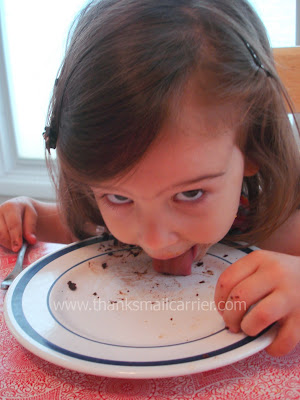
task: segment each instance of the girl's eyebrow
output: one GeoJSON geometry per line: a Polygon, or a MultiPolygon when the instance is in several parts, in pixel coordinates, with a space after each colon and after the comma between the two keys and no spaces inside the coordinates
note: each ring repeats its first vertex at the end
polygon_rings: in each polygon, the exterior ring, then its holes
{"type": "Polygon", "coordinates": [[[212,179],[220,177],[225,175],[226,171],[221,171],[221,172],[213,174],[202,175],[195,178],[177,183],[170,188],[174,188],[178,187],[192,184],[197,183],[203,180],[212,179]]]}
{"type": "MultiPolygon", "coordinates": [[[[187,180],[180,182],[177,183],[165,189],[164,189],[154,196],[158,196],[162,194],[167,191],[180,187],[189,185],[201,182],[202,180],[213,179],[226,175],[226,171],[222,171],[217,173],[204,175],[199,176],[192,179],[187,180]]],[[[94,186],[93,189],[98,190],[106,190],[110,192],[112,192],[115,190],[118,192],[120,188],[116,186],[107,186],[103,185],[103,187],[100,183],[100,185],[94,186]]],[[[126,191],[121,188],[121,190],[125,195],[126,191]]]]}
{"type": "Polygon", "coordinates": [[[187,180],[180,182],[177,183],[163,190],[156,194],[156,196],[162,195],[165,192],[181,187],[188,186],[194,184],[199,183],[204,180],[213,179],[223,176],[226,174],[226,171],[222,171],[217,173],[204,175],[199,176],[192,179],[187,180]]]}

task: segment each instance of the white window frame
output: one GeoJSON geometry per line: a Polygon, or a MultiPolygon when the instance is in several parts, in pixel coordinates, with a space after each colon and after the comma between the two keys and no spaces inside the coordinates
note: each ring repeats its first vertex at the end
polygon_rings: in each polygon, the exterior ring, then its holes
{"type": "MultiPolygon", "coordinates": [[[[18,156],[17,151],[15,130],[13,118],[12,107],[9,94],[8,77],[6,67],[1,18],[1,6],[0,9],[0,202],[11,197],[22,195],[44,200],[55,200],[55,191],[47,170],[45,160],[23,159],[18,156]]],[[[296,0],[296,44],[300,46],[300,0],[296,0]]]]}
{"type": "Polygon", "coordinates": [[[3,199],[21,195],[33,197],[45,200],[55,200],[55,191],[51,182],[49,176],[46,166],[45,160],[31,159],[23,159],[18,156],[17,151],[15,130],[13,118],[12,107],[9,93],[8,76],[6,67],[5,54],[2,31],[1,8],[0,9],[0,198],[3,199]]]}

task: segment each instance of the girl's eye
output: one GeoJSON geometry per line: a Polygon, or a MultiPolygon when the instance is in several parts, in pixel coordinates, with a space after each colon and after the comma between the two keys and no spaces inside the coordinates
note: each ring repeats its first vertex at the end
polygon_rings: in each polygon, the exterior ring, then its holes
{"type": "Polygon", "coordinates": [[[126,197],[119,195],[111,194],[106,195],[106,197],[108,200],[110,202],[114,204],[127,204],[131,202],[132,200],[126,197]]]}
{"type": "Polygon", "coordinates": [[[200,189],[196,189],[198,190],[194,190],[186,191],[176,194],[175,199],[181,201],[186,201],[191,202],[197,200],[202,197],[202,195],[205,193],[200,189]]]}

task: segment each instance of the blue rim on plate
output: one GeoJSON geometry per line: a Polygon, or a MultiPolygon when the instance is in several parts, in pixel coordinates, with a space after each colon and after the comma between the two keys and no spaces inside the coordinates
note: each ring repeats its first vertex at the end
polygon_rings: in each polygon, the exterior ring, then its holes
{"type": "MultiPolygon", "coordinates": [[[[269,344],[274,334],[268,334],[269,327],[253,338],[245,335],[235,342],[228,345],[224,345],[214,350],[192,354],[184,356],[174,353],[174,357],[159,359],[135,359],[135,355],[129,360],[95,356],[79,351],[74,351],[59,345],[45,335],[33,328],[24,311],[24,292],[27,297],[26,289],[29,283],[51,263],[80,249],[101,243],[105,244],[108,238],[96,237],[72,244],[42,258],[26,269],[22,273],[13,284],[8,293],[5,302],[5,318],[11,331],[22,344],[37,355],[59,365],[84,372],[110,376],[125,376],[134,378],[143,377],[170,376],[185,374],[180,364],[191,364],[195,368],[195,372],[222,366],[241,359],[262,349],[269,344]],[[231,358],[230,356],[222,360],[222,355],[230,354],[236,350],[241,349],[264,336],[267,336],[251,349],[246,351],[243,357],[243,351],[231,358]],[[174,366],[175,371],[165,372],[158,367],[174,366]],[[132,368],[140,368],[144,372],[132,374],[132,368]],[[119,371],[109,370],[109,366],[115,366],[119,371]],[[126,367],[132,367],[126,374],[126,367]],[[82,367],[77,366],[83,361],[82,367]],[[203,366],[199,363],[204,363],[208,366],[203,366]],[[99,363],[103,366],[98,369],[99,363]],[[92,362],[93,367],[89,368],[92,362]],[[50,351],[51,356],[47,355],[50,351]]],[[[96,345],[118,347],[143,351],[147,349],[168,348],[172,351],[172,347],[185,346],[194,342],[199,342],[228,330],[224,327],[208,335],[182,342],[148,345],[138,345],[111,343],[81,335],[66,326],[63,321],[59,321],[53,313],[49,304],[50,296],[56,283],[65,275],[83,264],[102,256],[110,256],[114,253],[127,251],[129,248],[122,248],[114,251],[110,250],[99,253],[92,252],[84,256],[68,267],[63,266],[46,293],[48,311],[55,323],[75,337],[79,336],[83,341],[92,342],[96,345]]],[[[207,255],[213,257],[218,258],[229,265],[232,261],[210,251],[207,255]]],[[[242,252],[240,257],[253,251],[251,248],[242,248],[234,251],[242,252]]],[[[188,369],[186,373],[190,373],[188,369]]]]}

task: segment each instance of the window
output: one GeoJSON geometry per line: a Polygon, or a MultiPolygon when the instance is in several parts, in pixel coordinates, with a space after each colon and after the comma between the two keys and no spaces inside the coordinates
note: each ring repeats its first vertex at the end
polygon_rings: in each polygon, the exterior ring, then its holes
{"type": "MultiPolygon", "coordinates": [[[[44,144],[41,135],[45,124],[48,105],[57,71],[63,54],[69,26],[75,15],[86,2],[86,0],[0,0],[0,157],[0,194],[9,197],[21,194],[48,199],[54,198],[54,192],[51,188],[44,160],[44,144]]],[[[268,30],[272,46],[278,47],[295,45],[296,37],[296,4],[296,0],[252,0],[251,2],[261,16],[268,30]]]]}
{"type": "Polygon", "coordinates": [[[267,29],[272,47],[288,47],[296,45],[296,2],[300,0],[287,0],[283,2],[282,0],[250,0],[251,5],[252,4],[263,21],[267,29]]]}
{"type": "Polygon", "coordinates": [[[52,87],[63,55],[68,29],[74,17],[87,0],[26,0],[0,0],[0,168],[0,203],[6,197],[10,197],[22,194],[43,199],[54,199],[54,191],[50,183],[44,160],[44,146],[42,134],[46,119],[48,105],[51,95],[52,87]]]}

